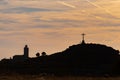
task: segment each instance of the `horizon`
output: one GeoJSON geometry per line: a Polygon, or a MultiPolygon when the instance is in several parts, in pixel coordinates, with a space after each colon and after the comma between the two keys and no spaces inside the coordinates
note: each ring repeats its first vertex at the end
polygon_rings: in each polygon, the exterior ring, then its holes
{"type": "Polygon", "coordinates": [[[0,0],[0,52],[0,59],[13,57],[11,56],[16,55],[22,55],[23,51],[24,45],[28,45],[30,49],[30,57],[34,57],[37,52],[41,53],[45,51],[48,55],[54,53],[63,51],[71,45],[80,43],[82,39],[81,34],[84,33],[86,34],[85,39],[86,43],[95,43],[104,44],[113,48],[117,50],[120,50],[120,20],[120,12],[119,10],[120,6],[120,1],[118,0],[105,0],[107,1],[101,0],[50,0],[52,1],[46,0],[43,1],[39,0],[0,0]]]}

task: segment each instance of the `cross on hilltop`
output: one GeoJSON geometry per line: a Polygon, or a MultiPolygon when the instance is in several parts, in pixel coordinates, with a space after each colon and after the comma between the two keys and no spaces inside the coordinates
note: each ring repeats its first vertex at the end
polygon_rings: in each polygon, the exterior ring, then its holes
{"type": "Polygon", "coordinates": [[[84,34],[80,34],[82,35],[82,43],[80,44],[85,44],[85,42],[84,38],[86,34],[82,33],[84,34]]]}

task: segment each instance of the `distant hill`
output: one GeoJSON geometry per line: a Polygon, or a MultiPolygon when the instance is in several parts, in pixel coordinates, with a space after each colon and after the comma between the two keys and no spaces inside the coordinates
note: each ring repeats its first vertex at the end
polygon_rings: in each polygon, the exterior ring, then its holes
{"type": "Polygon", "coordinates": [[[106,56],[111,55],[119,55],[119,51],[114,49],[111,47],[105,46],[107,45],[98,44],[94,44],[90,43],[92,44],[81,44],[73,45],[68,48],[65,50],[64,51],[52,54],[51,56],[56,56],[60,54],[61,55],[67,55],[71,56],[69,55],[73,56],[78,55],[76,56],[80,55],[78,56],[83,55],[105,55],[103,56],[108,55],[106,56]]]}
{"type": "Polygon", "coordinates": [[[117,63],[119,59],[118,56],[119,58],[119,51],[105,45],[97,44],[79,44],[71,46],[64,51],[60,52],[50,55],[50,59],[51,57],[56,64],[57,61],[58,65],[62,65],[62,68],[70,69],[68,71],[74,72],[80,74],[78,73],[84,74],[82,73],[87,74],[85,73],[90,74],[104,74],[111,73],[115,70],[118,63],[117,63]]]}
{"type": "Polygon", "coordinates": [[[96,75],[113,74],[120,74],[120,68],[119,70],[120,64],[120,60],[119,51],[105,45],[98,44],[86,43],[83,40],[83,43],[75,45],[70,46],[70,47],[65,50],[61,52],[56,53],[46,56],[38,56],[34,58],[29,58],[24,61],[20,62],[16,62],[11,59],[12,60],[5,60],[0,62],[0,69],[4,70],[13,71],[21,73],[30,73],[34,74],[43,73],[51,74],[70,75],[96,75]]]}

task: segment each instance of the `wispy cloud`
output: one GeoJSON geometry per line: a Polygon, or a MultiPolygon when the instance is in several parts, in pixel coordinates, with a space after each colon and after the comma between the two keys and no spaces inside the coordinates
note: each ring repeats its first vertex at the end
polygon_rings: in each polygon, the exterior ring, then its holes
{"type": "Polygon", "coordinates": [[[0,0],[0,5],[5,5],[9,3],[5,0],[0,0]]]}
{"type": "Polygon", "coordinates": [[[73,5],[63,1],[57,1],[58,3],[71,8],[75,8],[77,7],[73,5]]]}
{"type": "Polygon", "coordinates": [[[117,18],[117,17],[113,15],[113,13],[109,11],[109,10],[98,5],[93,2],[89,1],[91,0],[86,0],[87,2],[96,7],[100,9],[110,15],[116,18],[117,18]]]}
{"type": "Polygon", "coordinates": [[[61,10],[55,9],[51,9],[39,8],[25,7],[16,7],[12,8],[2,9],[0,11],[2,13],[25,13],[38,12],[46,12],[59,11],[63,11],[61,10]]]}

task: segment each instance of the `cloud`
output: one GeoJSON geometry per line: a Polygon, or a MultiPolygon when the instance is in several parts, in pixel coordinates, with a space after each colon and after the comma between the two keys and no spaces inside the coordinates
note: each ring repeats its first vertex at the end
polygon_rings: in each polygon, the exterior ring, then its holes
{"type": "Polygon", "coordinates": [[[5,0],[0,0],[0,5],[5,5],[9,3],[5,0]]]}
{"type": "Polygon", "coordinates": [[[17,23],[17,21],[8,19],[9,20],[5,19],[0,19],[0,23],[6,24],[17,23]]]}
{"type": "Polygon", "coordinates": [[[65,2],[63,1],[56,1],[59,3],[65,6],[72,8],[76,8],[77,7],[73,5],[65,2]]]}
{"type": "Polygon", "coordinates": [[[63,10],[51,9],[47,9],[39,8],[25,7],[16,7],[12,8],[2,9],[0,11],[2,13],[26,13],[39,12],[48,12],[57,11],[61,11],[63,10]]]}
{"type": "Polygon", "coordinates": [[[117,17],[113,15],[113,13],[109,10],[100,6],[93,2],[89,0],[86,0],[87,2],[96,7],[102,10],[108,14],[116,18],[117,18],[117,17]]]}

